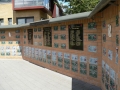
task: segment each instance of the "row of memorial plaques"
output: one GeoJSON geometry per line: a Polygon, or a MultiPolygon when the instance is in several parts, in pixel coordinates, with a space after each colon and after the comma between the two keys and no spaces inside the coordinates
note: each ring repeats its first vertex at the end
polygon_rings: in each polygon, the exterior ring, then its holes
{"type": "MultiPolygon", "coordinates": [[[[62,38],[60,39],[65,40],[66,39],[66,35],[64,34],[63,34],[59,36],[62,38]]],[[[54,39],[58,39],[58,35],[56,33],[54,36],[54,39]]]]}
{"type": "Polygon", "coordinates": [[[12,43],[20,44],[20,41],[1,41],[1,44],[14,44],[12,43]]]}
{"type": "MultiPolygon", "coordinates": [[[[113,51],[109,50],[108,51],[108,57],[111,61],[113,58],[113,51]]],[[[118,56],[118,49],[116,47],[116,52],[114,53],[116,53],[115,57],[115,61],[117,64],[119,59],[118,56]]],[[[103,47],[103,48],[102,52],[105,57],[106,55],[106,51],[107,53],[106,48],[103,47]]]]}
{"type": "MultiPolygon", "coordinates": [[[[57,67],[62,68],[64,67],[65,70],[70,70],[70,69],[74,72],[78,72],[79,69],[78,68],[80,65],[80,73],[86,75],[87,73],[87,67],[88,67],[87,65],[88,61],[86,56],[80,56],[80,58],[78,58],[78,55],[71,54],[71,56],[69,53],[65,53],[59,52],[58,53],[55,51],[41,49],[29,47],[25,47],[25,46],[23,47],[24,51],[23,49],[24,56],[30,58],[41,61],[45,63],[51,64],[55,66],[59,66],[57,67]],[[80,60],[80,64],[79,65],[78,60],[80,60]]],[[[97,78],[97,74],[98,68],[97,70],[98,66],[97,68],[98,61],[97,58],[92,58],[92,56],[89,60],[89,75],[95,78],[97,78]]]]}
{"type": "Polygon", "coordinates": [[[114,70],[106,63],[104,62],[106,61],[102,61],[102,81],[106,89],[107,90],[117,90],[117,78],[118,78],[114,70]]]}
{"type": "MultiPolygon", "coordinates": [[[[41,28],[34,28],[34,32],[41,32],[42,30],[41,28]]],[[[62,25],[60,26],[60,30],[66,30],[66,26],[65,25],[62,25]]],[[[55,26],[53,27],[54,31],[58,31],[58,26],[55,26]]],[[[24,33],[26,33],[26,31],[24,30],[24,33]]],[[[44,29],[43,29],[44,30],[44,29]]]]}
{"type": "MultiPolygon", "coordinates": [[[[119,35],[116,35],[116,46],[119,46],[119,35]]],[[[103,34],[103,38],[102,36],[103,42],[106,42],[106,34],[103,34]]]]}
{"type": "MultiPolygon", "coordinates": [[[[73,25],[69,25],[69,48],[72,49],[79,50],[83,50],[83,24],[71,24],[73,25]]],[[[50,27],[44,27],[43,30],[44,44],[44,46],[48,46],[51,47],[52,45],[52,28],[50,27]]],[[[66,35],[61,35],[61,39],[65,40],[66,39],[66,35]]],[[[61,48],[66,48],[65,44],[61,44],[61,48]]],[[[34,38],[38,38],[37,37],[41,38],[41,36],[34,35],[34,38]]],[[[64,30],[65,28],[64,24],[62,27],[61,25],[61,29],[64,30]]],[[[56,39],[59,37],[56,35],[54,35],[54,38],[56,39]]],[[[32,37],[28,35],[28,40],[29,38],[30,37],[32,37]]],[[[56,44],[55,47],[57,47],[56,44]]],[[[35,31],[36,33],[36,28],[35,31]]]]}
{"type": "MultiPolygon", "coordinates": [[[[116,26],[119,26],[119,15],[116,15],[116,21],[115,19],[116,23],[116,26]]],[[[105,19],[102,23],[102,27],[105,28],[106,27],[106,23],[105,19]]]]}
{"type": "Polygon", "coordinates": [[[9,56],[21,56],[22,54],[22,46],[0,46],[0,52],[1,56],[6,56],[4,55],[9,56]]]}

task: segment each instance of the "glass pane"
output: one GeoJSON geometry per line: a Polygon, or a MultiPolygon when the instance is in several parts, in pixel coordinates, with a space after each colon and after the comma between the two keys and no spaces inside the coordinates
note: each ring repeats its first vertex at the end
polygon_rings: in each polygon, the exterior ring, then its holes
{"type": "Polygon", "coordinates": [[[0,19],[0,25],[4,25],[4,20],[2,19],[0,19]]]}
{"type": "Polygon", "coordinates": [[[19,7],[23,6],[23,0],[14,0],[14,4],[15,6],[13,7],[19,7]]]}
{"type": "Polygon", "coordinates": [[[14,7],[16,8],[23,7],[36,6],[44,6],[49,9],[49,0],[14,0],[14,4],[15,6],[14,7]]]}
{"type": "Polygon", "coordinates": [[[22,19],[17,19],[18,23],[18,25],[23,24],[25,24],[25,19],[24,18],[22,19]]]}
{"type": "Polygon", "coordinates": [[[8,25],[12,25],[12,18],[8,18],[8,25]]]}
{"type": "Polygon", "coordinates": [[[26,23],[34,22],[34,18],[27,18],[26,21],[26,23]]]}

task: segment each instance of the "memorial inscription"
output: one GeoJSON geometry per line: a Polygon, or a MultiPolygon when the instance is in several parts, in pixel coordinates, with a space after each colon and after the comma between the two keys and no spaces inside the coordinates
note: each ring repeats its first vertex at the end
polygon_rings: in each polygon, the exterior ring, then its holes
{"type": "Polygon", "coordinates": [[[51,27],[45,27],[43,28],[44,32],[43,30],[44,40],[44,46],[47,46],[52,47],[52,34],[51,27]]]}
{"type": "Polygon", "coordinates": [[[69,49],[82,50],[83,50],[83,24],[71,24],[73,25],[69,25],[69,49]]]}

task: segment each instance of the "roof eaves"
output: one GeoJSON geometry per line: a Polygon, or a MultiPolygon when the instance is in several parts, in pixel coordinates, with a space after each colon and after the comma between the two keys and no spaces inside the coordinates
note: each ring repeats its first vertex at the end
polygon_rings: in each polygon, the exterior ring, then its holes
{"type": "Polygon", "coordinates": [[[0,29],[6,29],[11,28],[9,29],[13,28],[17,28],[19,26],[17,25],[2,25],[4,26],[0,26],[0,29]]]}
{"type": "Polygon", "coordinates": [[[98,4],[92,11],[88,17],[90,18],[98,12],[110,2],[112,0],[101,0],[98,4]]]}
{"type": "Polygon", "coordinates": [[[64,16],[59,17],[50,19],[49,20],[50,23],[59,22],[70,20],[81,19],[88,18],[88,17],[91,12],[91,11],[87,12],[86,12],[75,14],[64,16]]]}
{"type": "Polygon", "coordinates": [[[11,29],[18,28],[25,27],[30,25],[30,23],[26,23],[28,24],[18,25],[6,25],[0,26],[0,29],[11,29]]]}

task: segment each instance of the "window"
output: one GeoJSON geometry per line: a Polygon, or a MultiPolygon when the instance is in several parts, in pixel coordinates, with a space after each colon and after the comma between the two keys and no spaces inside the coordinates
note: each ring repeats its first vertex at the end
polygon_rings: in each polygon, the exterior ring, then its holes
{"type": "Polygon", "coordinates": [[[45,6],[48,10],[49,8],[49,0],[14,0],[14,7],[17,8],[23,7],[27,7],[40,6],[45,6]]]}
{"type": "Polygon", "coordinates": [[[0,19],[0,25],[4,25],[4,20],[2,19],[0,19]]]}
{"type": "Polygon", "coordinates": [[[8,18],[8,25],[12,25],[12,18],[8,18]]]}
{"type": "Polygon", "coordinates": [[[17,23],[18,25],[25,24],[25,19],[23,18],[19,19],[17,19],[17,23]]]}
{"type": "Polygon", "coordinates": [[[26,18],[26,23],[34,22],[34,18],[26,18]]]}
{"type": "Polygon", "coordinates": [[[22,18],[17,18],[17,24],[19,25],[27,23],[34,22],[34,17],[24,17],[22,18]]]}

